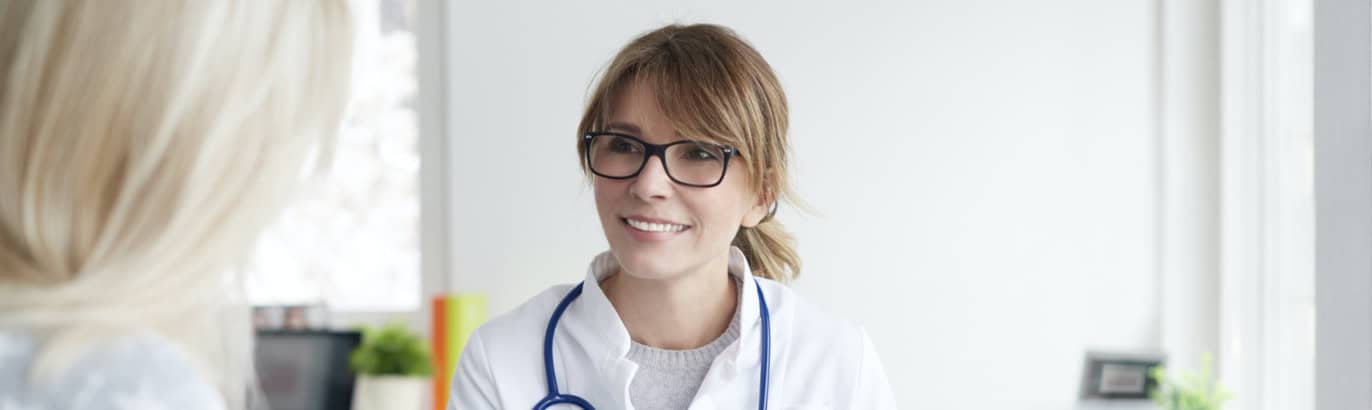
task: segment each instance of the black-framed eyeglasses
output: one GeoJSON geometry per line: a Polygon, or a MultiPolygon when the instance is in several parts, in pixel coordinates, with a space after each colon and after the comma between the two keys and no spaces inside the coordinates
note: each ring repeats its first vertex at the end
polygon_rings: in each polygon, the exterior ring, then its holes
{"type": "Polygon", "coordinates": [[[714,187],[721,183],[726,173],[730,160],[737,152],[733,147],[691,140],[682,140],[663,145],[651,144],[631,135],[609,132],[592,132],[584,135],[586,161],[594,175],[611,179],[630,179],[639,175],[651,156],[658,156],[669,178],[676,183],[693,187],[714,187]]]}

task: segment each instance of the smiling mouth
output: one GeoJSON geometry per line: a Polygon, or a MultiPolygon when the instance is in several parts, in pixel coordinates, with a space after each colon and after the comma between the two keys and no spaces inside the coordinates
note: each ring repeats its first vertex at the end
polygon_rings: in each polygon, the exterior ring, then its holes
{"type": "Polygon", "coordinates": [[[679,232],[691,228],[687,225],[665,223],[659,223],[643,221],[627,218],[621,218],[621,220],[633,229],[646,232],[679,232]]]}

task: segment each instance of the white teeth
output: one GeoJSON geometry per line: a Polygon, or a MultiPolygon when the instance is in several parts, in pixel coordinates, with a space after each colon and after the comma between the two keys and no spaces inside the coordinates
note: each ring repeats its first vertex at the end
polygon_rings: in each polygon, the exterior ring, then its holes
{"type": "Polygon", "coordinates": [[[642,231],[655,232],[676,232],[684,230],[688,227],[684,225],[672,224],[663,224],[640,221],[630,219],[626,219],[629,225],[634,228],[642,231]]]}

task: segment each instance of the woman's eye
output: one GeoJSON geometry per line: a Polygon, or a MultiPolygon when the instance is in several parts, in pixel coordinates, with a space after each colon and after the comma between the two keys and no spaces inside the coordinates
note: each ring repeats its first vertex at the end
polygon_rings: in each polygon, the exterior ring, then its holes
{"type": "Polygon", "coordinates": [[[701,161],[712,161],[717,159],[718,155],[706,149],[697,147],[691,149],[687,152],[686,159],[701,161]]]}
{"type": "Polygon", "coordinates": [[[638,152],[641,150],[639,146],[631,141],[623,139],[615,139],[610,142],[609,146],[610,152],[621,153],[633,153],[638,152]]]}

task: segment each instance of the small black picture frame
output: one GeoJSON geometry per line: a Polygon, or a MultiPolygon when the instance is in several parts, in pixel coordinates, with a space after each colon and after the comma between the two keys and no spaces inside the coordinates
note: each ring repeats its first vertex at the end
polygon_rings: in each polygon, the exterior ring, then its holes
{"type": "Polygon", "coordinates": [[[1150,377],[1151,370],[1165,364],[1165,355],[1150,353],[1135,353],[1088,351],[1084,361],[1080,394],[1081,399],[1100,400],[1143,400],[1149,398],[1149,392],[1157,388],[1156,381],[1150,377]]]}

